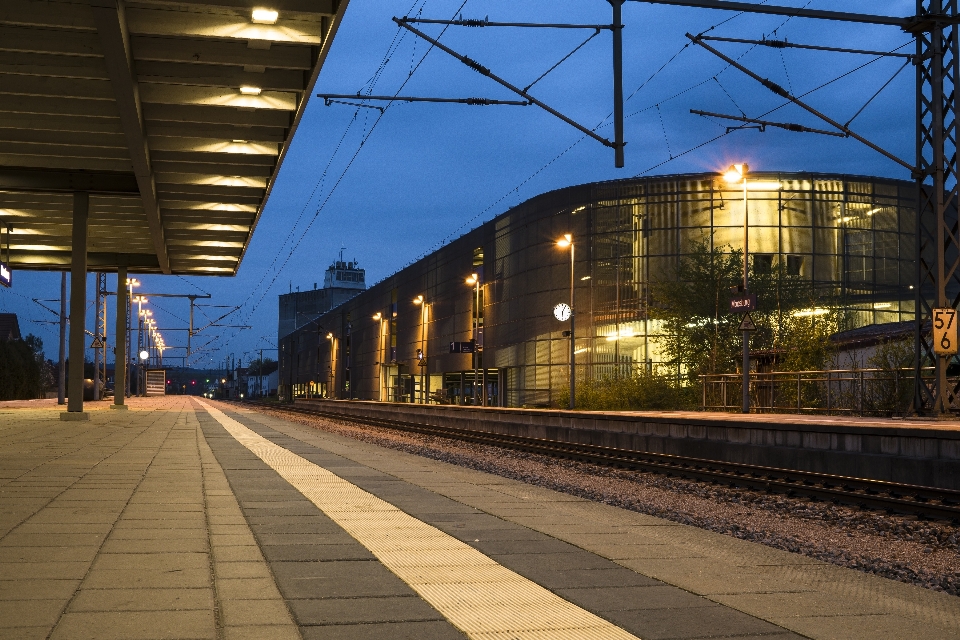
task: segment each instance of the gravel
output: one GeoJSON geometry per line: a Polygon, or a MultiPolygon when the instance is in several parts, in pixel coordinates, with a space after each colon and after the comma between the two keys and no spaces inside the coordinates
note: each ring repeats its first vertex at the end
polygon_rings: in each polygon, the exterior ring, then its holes
{"type": "Polygon", "coordinates": [[[257,409],[280,418],[377,445],[505,477],[622,508],[697,527],[918,586],[960,597],[960,528],[956,524],[891,514],[831,503],[758,492],[652,473],[615,469],[588,463],[557,459],[497,447],[332,420],[326,418],[257,409]]]}

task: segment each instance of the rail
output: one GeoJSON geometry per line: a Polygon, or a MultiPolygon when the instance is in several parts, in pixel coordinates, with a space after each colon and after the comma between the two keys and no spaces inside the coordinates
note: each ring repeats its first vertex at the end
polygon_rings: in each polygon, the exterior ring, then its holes
{"type": "MultiPolygon", "coordinates": [[[[902,416],[910,411],[913,394],[914,368],[897,369],[843,369],[789,372],[751,372],[749,377],[751,408],[759,412],[778,412],[902,416]]],[[[702,392],[701,410],[738,411],[742,409],[742,375],[736,374],[701,374],[702,392]]],[[[933,375],[934,367],[926,367],[922,369],[924,375],[933,375]]]]}
{"type": "Polygon", "coordinates": [[[369,416],[360,417],[325,411],[321,408],[262,402],[245,402],[244,406],[256,406],[277,411],[312,415],[371,426],[517,450],[562,459],[570,459],[607,466],[645,471],[709,482],[718,482],[757,491],[776,493],[848,504],[865,508],[893,511],[924,517],[960,522],[960,491],[913,485],[901,483],[713,460],[495,433],[477,430],[451,428],[369,416]]]}

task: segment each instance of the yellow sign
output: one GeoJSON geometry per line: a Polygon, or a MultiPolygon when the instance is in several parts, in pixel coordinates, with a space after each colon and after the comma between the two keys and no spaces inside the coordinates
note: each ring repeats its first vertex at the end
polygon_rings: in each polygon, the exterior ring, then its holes
{"type": "Polygon", "coordinates": [[[938,308],[933,310],[933,345],[935,353],[939,355],[954,355],[958,353],[958,333],[957,310],[950,308],[938,308]]]}

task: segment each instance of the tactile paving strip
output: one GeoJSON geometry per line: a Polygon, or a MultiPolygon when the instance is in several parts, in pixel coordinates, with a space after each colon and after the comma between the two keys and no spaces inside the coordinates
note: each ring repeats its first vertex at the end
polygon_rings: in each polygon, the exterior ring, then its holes
{"type": "Polygon", "coordinates": [[[469,637],[479,640],[637,640],[635,636],[506,568],[472,547],[421,521],[351,483],[264,438],[212,406],[202,402],[202,406],[239,442],[256,455],[372,553],[385,566],[411,587],[426,601],[469,637]]]}

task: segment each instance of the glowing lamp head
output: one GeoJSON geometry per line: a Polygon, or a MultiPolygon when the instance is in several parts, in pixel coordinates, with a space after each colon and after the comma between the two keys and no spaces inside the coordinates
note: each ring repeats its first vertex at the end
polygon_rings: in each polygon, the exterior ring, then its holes
{"type": "Polygon", "coordinates": [[[471,285],[476,285],[479,279],[478,274],[474,273],[469,276],[466,280],[466,284],[471,285]]]}
{"type": "Polygon", "coordinates": [[[737,183],[746,179],[746,176],[749,170],[749,166],[746,164],[733,164],[723,175],[724,181],[728,183],[737,183]]]}
{"type": "Polygon", "coordinates": [[[252,22],[258,24],[275,24],[278,18],[278,11],[267,8],[258,7],[253,9],[252,14],[252,22]]]}
{"type": "Polygon", "coordinates": [[[244,85],[240,87],[240,93],[244,95],[253,96],[259,96],[262,91],[260,87],[248,85],[244,85]]]}
{"type": "Polygon", "coordinates": [[[562,238],[558,240],[557,245],[562,248],[565,248],[572,245],[572,234],[564,234],[562,238]]]}
{"type": "Polygon", "coordinates": [[[142,350],[139,352],[139,356],[141,360],[147,360],[149,356],[149,352],[146,350],[142,350]]]}
{"type": "Polygon", "coordinates": [[[328,333],[326,337],[327,339],[332,340],[333,340],[334,337],[332,333],[328,333]]]}
{"type": "Polygon", "coordinates": [[[418,295],[413,301],[413,303],[419,305],[423,303],[424,299],[423,295],[418,295]]]}
{"type": "Polygon", "coordinates": [[[373,319],[376,321],[378,321],[382,319],[382,315],[380,312],[376,312],[378,313],[374,314],[373,319]]]}

